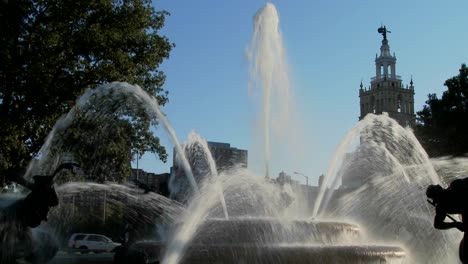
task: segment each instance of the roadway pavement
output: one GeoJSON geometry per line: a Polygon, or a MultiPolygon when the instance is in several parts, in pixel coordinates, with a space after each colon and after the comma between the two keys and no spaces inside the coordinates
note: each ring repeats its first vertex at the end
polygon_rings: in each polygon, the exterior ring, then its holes
{"type": "Polygon", "coordinates": [[[47,264],[113,264],[113,253],[98,253],[100,254],[88,253],[84,254],[78,253],[68,253],[60,252],[47,264]]]}

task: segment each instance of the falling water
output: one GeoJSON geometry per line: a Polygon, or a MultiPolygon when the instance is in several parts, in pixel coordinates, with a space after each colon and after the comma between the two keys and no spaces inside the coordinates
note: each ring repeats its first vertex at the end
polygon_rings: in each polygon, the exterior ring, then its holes
{"type": "Polygon", "coordinates": [[[291,123],[291,110],[293,106],[291,99],[292,88],[289,82],[288,69],[282,38],[279,28],[279,18],[275,6],[268,2],[264,7],[257,12],[254,18],[254,31],[252,39],[247,51],[247,56],[250,63],[250,87],[253,92],[260,91],[262,98],[262,104],[261,122],[260,122],[262,133],[260,137],[263,139],[263,151],[266,176],[269,176],[271,153],[271,146],[272,136],[283,136],[294,130],[291,123]]]}
{"type": "Polygon", "coordinates": [[[312,218],[316,218],[320,208],[322,208],[322,201],[324,197],[325,193],[330,186],[333,190],[336,186],[341,180],[340,169],[340,165],[343,163],[344,157],[354,141],[357,132],[357,128],[352,128],[347,134],[341,142],[336,150],[334,155],[327,169],[326,178],[325,176],[322,183],[319,187],[319,192],[315,201],[312,216],[312,218]]]}
{"type": "Polygon", "coordinates": [[[358,223],[366,229],[370,235],[370,239],[384,238],[385,243],[402,243],[408,250],[408,263],[442,263],[448,259],[456,259],[456,243],[460,238],[455,230],[441,232],[433,229],[432,223],[434,211],[426,200],[425,190],[428,185],[441,182],[433,166],[426,153],[409,128],[403,128],[386,114],[380,115],[374,115],[370,114],[347,134],[337,150],[329,168],[314,209],[314,217],[318,213],[325,214],[336,219],[346,218],[358,223]],[[351,144],[357,140],[358,146],[351,144]]]}
{"type": "Polygon", "coordinates": [[[219,189],[216,185],[222,185],[224,192],[231,214],[236,216],[243,215],[252,215],[252,214],[279,218],[282,214],[279,210],[281,202],[281,197],[277,185],[270,184],[262,177],[256,176],[245,170],[230,171],[229,174],[220,174],[212,183],[209,179],[205,179],[201,185],[201,191],[196,195],[191,198],[190,202],[185,214],[181,215],[179,227],[171,237],[169,241],[161,263],[166,264],[175,264],[180,263],[183,258],[195,235],[199,232],[199,228],[204,224],[207,219],[213,215],[219,215],[217,207],[218,201],[219,189]]]}
{"type": "MultiPolygon", "coordinates": [[[[131,105],[143,106],[148,116],[155,117],[161,122],[173,141],[176,151],[179,155],[185,173],[193,189],[198,193],[198,187],[189,164],[185,156],[175,132],[168,120],[160,110],[157,100],[144,91],[139,86],[121,82],[114,82],[99,86],[94,89],[88,89],[77,101],[75,106],[67,114],[57,121],[51,132],[48,136],[45,143],[40,151],[42,158],[36,166],[42,168],[46,168],[50,171],[53,165],[58,163],[57,157],[52,157],[47,157],[57,131],[64,131],[71,123],[75,117],[77,111],[89,104],[91,99],[99,96],[101,105],[99,105],[101,114],[110,114],[105,112],[109,104],[121,104],[126,106],[131,105]],[[125,98],[126,95],[130,97],[125,98]]],[[[92,112],[87,114],[91,116],[97,114],[92,112]]]]}
{"type": "MultiPolygon", "coordinates": [[[[427,154],[414,135],[411,130],[402,127],[393,119],[389,118],[387,114],[379,115],[369,114],[360,122],[346,134],[336,151],[328,169],[314,206],[313,217],[316,217],[319,209],[325,207],[323,198],[327,188],[336,189],[342,181],[345,170],[342,165],[353,165],[349,159],[352,155],[356,156],[357,153],[369,152],[370,150],[380,149],[383,153],[391,161],[387,161],[386,165],[391,164],[395,166],[387,169],[399,169],[404,181],[420,184],[421,181],[428,184],[441,182],[429,159],[427,154]],[[357,150],[353,148],[354,144],[358,139],[360,143],[357,150]],[[419,171],[410,170],[415,166],[419,166],[419,171]],[[411,173],[410,177],[407,173],[411,173]]],[[[371,166],[380,166],[382,167],[374,167],[376,171],[386,169],[376,161],[370,163],[371,166]]],[[[368,159],[376,159],[380,156],[365,157],[368,159]]],[[[361,171],[360,174],[365,174],[367,171],[361,171]]],[[[329,192],[330,197],[334,192],[329,192]]]]}
{"type": "Polygon", "coordinates": [[[442,157],[431,159],[433,165],[438,174],[441,178],[442,184],[444,186],[448,186],[451,181],[457,178],[464,177],[468,177],[468,156],[465,155],[464,157],[442,157]]]}
{"type": "Polygon", "coordinates": [[[202,191],[192,197],[186,214],[181,215],[181,224],[176,233],[172,235],[169,241],[167,241],[167,247],[161,262],[163,264],[177,264],[182,258],[195,233],[206,218],[208,217],[209,211],[217,202],[217,198],[219,195],[219,189],[217,189],[215,184],[209,184],[205,187],[202,186],[202,191]]]}
{"type": "MultiPolygon", "coordinates": [[[[203,155],[201,162],[207,162],[209,168],[209,172],[213,182],[219,190],[219,194],[220,200],[222,206],[225,219],[228,219],[228,213],[222,187],[217,179],[218,175],[217,167],[215,161],[209,148],[206,140],[204,139],[198,134],[191,130],[188,137],[188,142],[185,146],[186,152],[190,152],[193,150],[197,152],[199,147],[201,148],[200,153],[197,153],[195,155],[199,154],[203,155]]],[[[199,164],[195,164],[194,168],[203,168],[203,165],[199,164]]]]}
{"type": "Polygon", "coordinates": [[[125,212],[126,220],[136,226],[153,225],[156,218],[164,214],[164,217],[160,219],[166,224],[172,223],[184,210],[183,206],[177,202],[155,193],[142,193],[141,190],[118,184],[101,184],[89,182],[71,182],[58,186],[56,189],[61,202],[57,208],[54,208],[49,216],[49,224],[54,226],[55,230],[66,230],[67,227],[73,226],[73,222],[77,219],[91,219],[95,221],[102,220],[104,216],[100,214],[95,215],[98,208],[91,209],[87,208],[90,202],[101,205],[105,208],[110,211],[120,210],[125,212]]]}

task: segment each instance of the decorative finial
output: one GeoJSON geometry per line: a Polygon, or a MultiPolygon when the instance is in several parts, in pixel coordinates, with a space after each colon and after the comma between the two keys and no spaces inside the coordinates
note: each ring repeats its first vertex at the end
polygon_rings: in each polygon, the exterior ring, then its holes
{"type": "Polygon", "coordinates": [[[383,35],[383,40],[387,40],[387,35],[386,37],[387,32],[390,33],[392,32],[388,30],[387,31],[386,26],[382,26],[384,27],[380,26],[382,27],[378,28],[378,33],[379,33],[383,35]]]}
{"type": "Polygon", "coordinates": [[[413,86],[413,83],[412,74],[411,77],[410,85],[413,86]]]}

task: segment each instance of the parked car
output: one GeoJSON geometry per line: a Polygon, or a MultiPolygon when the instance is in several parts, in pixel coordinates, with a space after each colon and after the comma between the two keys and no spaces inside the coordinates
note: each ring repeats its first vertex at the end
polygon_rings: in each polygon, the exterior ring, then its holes
{"type": "Polygon", "coordinates": [[[83,252],[96,252],[94,253],[103,252],[114,252],[117,247],[122,244],[114,242],[109,238],[102,235],[96,234],[74,233],[71,237],[68,243],[68,247],[75,250],[79,250],[83,252]]]}

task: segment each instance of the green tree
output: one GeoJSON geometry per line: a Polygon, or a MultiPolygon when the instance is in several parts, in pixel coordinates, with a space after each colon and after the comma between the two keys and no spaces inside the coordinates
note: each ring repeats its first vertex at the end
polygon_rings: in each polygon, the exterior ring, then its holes
{"type": "MultiPolygon", "coordinates": [[[[155,11],[150,0],[92,0],[74,1],[42,0],[12,1],[0,1],[0,65],[0,168],[15,166],[24,166],[37,154],[51,128],[60,116],[69,111],[75,100],[86,88],[113,81],[125,81],[133,84],[137,84],[150,94],[156,96],[161,106],[167,102],[167,91],[163,90],[165,74],[157,69],[164,60],[168,58],[173,45],[168,39],[158,33],[163,26],[168,13],[164,11],[155,11]]],[[[142,116],[127,120],[127,124],[120,123],[125,129],[129,124],[147,137],[133,137],[134,143],[130,145],[132,153],[150,150],[156,151],[164,161],[166,154],[164,148],[159,145],[159,140],[149,132],[149,117],[142,116]]],[[[128,141],[122,140],[114,144],[125,144],[128,150],[128,141]]]]}
{"type": "Polygon", "coordinates": [[[440,99],[434,94],[429,94],[425,105],[421,111],[417,112],[418,125],[415,130],[417,136],[424,147],[430,156],[461,155],[468,153],[468,81],[468,69],[466,65],[462,64],[458,75],[446,80],[444,84],[447,88],[443,93],[440,99]]]}
{"type": "MultiPolygon", "coordinates": [[[[56,132],[50,153],[52,157],[63,154],[72,156],[74,161],[78,163],[86,179],[99,182],[112,181],[121,182],[126,176],[130,175],[130,165],[132,158],[135,154],[141,155],[145,151],[149,151],[154,153],[158,153],[161,160],[166,161],[167,155],[164,148],[160,145],[159,138],[155,138],[149,129],[151,122],[148,120],[135,120],[128,115],[123,114],[127,109],[123,108],[117,103],[103,105],[101,100],[97,99],[94,101],[101,101],[97,106],[93,105],[84,109],[80,109],[73,119],[72,123],[64,129],[56,132]]],[[[139,117],[148,118],[146,114],[140,112],[139,117]]],[[[140,110],[137,108],[130,108],[134,111],[140,110]]]]}

